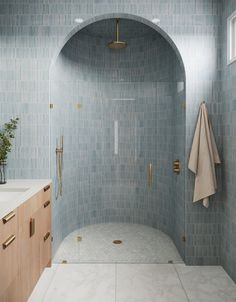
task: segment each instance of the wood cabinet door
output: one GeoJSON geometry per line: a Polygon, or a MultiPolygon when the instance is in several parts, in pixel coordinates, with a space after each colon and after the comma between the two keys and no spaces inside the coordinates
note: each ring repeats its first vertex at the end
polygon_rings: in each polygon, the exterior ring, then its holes
{"type": "MultiPolygon", "coordinates": [[[[15,234],[11,234],[4,242],[1,242],[0,255],[0,297],[3,296],[11,285],[14,280],[17,276],[18,272],[18,264],[17,257],[18,243],[18,239],[15,234]],[[6,244],[9,243],[8,247],[3,248],[4,244],[6,244]],[[11,237],[14,236],[16,237],[11,237]]],[[[0,300],[1,302],[1,297],[0,300]]]]}
{"type": "MultiPolygon", "coordinates": [[[[21,302],[19,299],[19,293],[18,288],[19,284],[18,277],[17,275],[12,281],[8,287],[0,297],[0,301],[3,302],[21,302]]],[[[25,302],[25,301],[21,301],[23,302],[25,302]]]]}
{"type": "Polygon", "coordinates": [[[49,196],[45,197],[45,195],[43,200],[44,200],[43,204],[41,208],[41,227],[40,248],[40,266],[41,272],[43,271],[45,267],[50,266],[51,266],[51,197],[49,200],[49,196]]]}
{"type": "MultiPolygon", "coordinates": [[[[16,278],[18,273],[18,262],[17,255],[18,245],[17,222],[17,212],[13,211],[4,217],[0,222],[0,297],[4,297],[3,296],[16,278]]],[[[1,302],[3,299],[0,298],[1,302]]]]}
{"type": "MultiPolygon", "coordinates": [[[[25,302],[30,295],[40,276],[40,219],[41,217],[40,212],[40,208],[38,210],[27,217],[23,224],[19,226],[19,264],[20,268],[19,275],[19,289],[20,293],[19,297],[19,301],[25,302]]],[[[31,205],[29,202],[29,208],[31,205]]]]}

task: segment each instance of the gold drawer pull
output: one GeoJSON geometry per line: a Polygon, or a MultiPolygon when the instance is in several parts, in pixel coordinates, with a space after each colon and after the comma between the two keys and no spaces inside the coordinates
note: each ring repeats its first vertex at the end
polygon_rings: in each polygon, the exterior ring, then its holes
{"type": "Polygon", "coordinates": [[[47,232],[45,236],[44,237],[44,241],[46,241],[50,236],[50,232],[47,232]]]}
{"type": "Polygon", "coordinates": [[[13,212],[11,212],[4,217],[3,216],[2,220],[4,224],[11,220],[14,216],[15,218],[16,213],[15,215],[15,212],[11,211],[13,212]]]}
{"type": "Polygon", "coordinates": [[[44,187],[44,192],[45,192],[50,189],[50,185],[46,185],[48,186],[44,187]]]}
{"type": "Polygon", "coordinates": [[[2,244],[3,248],[4,249],[5,249],[15,240],[16,236],[14,235],[12,235],[2,244]]]}
{"type": "Polygon", "coordinates": [[[30,220],[30,237],[32,237],[35,233],[35,220],[36,219],[32,218],[30,220]]]}
{"type": "Polygon", "coordinates": [[[45,208],[50,205],[50,200],[46,201],[44,204],[44,208],[45,208]]]}

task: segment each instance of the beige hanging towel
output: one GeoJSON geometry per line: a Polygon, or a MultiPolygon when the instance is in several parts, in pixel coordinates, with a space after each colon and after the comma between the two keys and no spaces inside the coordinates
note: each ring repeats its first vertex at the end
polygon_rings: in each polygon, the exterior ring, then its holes
{"type": "Polygon", "coordinates": [[[209,196],[210,196],[216,193],[217,185],[216,181],[215,164],[221,163],[220,160],[215,140],[213,132],[212,127],[208,118],[207,108],[205,103],[203,102],[200,107],[198,119],[194,136],[189,160],[188,167],[195,175],[195,184],[194,191],[193,202],[203,200],[203,204],[207,209],[209,205],[209,196]]]}

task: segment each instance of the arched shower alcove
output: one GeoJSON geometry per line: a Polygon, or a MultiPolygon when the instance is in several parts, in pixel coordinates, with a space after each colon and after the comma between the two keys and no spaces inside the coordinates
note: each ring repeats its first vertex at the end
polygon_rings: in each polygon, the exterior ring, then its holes
{"type": "MultiPolygon", "coordinates": [[[[53,61],[50,72],[50,103],[54,104],[51,113],[51,171],[55,190],[53,198],[54,213],[53,222],[55,252],[63,239],[71,233],[65,240],[70,240],[82,235],[85,240],[87,226],[98,232],[103,240],[103,232],[107,232],[106,225],[115,237],[127,232],[133,238],[140,232],[138,239],[150,236],[146,244],[151,246],[151,241],[160,240],[150,233],[156,229],[163,241],[171,243],[169,236],[173,240],[180,254],[184,259],[184,247],[181,237],[184,233],[184,168],[178,176],[173,171],[173,162],[177,159],[184,164],[185,160],[185,72],[181,57],[175,45],[162,30],[150,22],[140,17],[122,14],[101,16],[85,23],[70,33],[60,51],[53,61]],[[57,140],[62,134],[64,138],[63,186],[62,197],[56,198],[58,183],[55,148],[57,140]],[[113,50],[107,47],[108,43],[115,38],[115,18],[120,18],[120,38],[129,44],[125,49],[113,50]]],[[[154,245],[152,253],[157,252],[154,245]]],[[[90,250],[97,247],[90,245],[90,250]]],[[[153,261],[147,257],[146,262],[153,261]]],[[[163,242],[155,242],[157,246],[163,242]]]]}

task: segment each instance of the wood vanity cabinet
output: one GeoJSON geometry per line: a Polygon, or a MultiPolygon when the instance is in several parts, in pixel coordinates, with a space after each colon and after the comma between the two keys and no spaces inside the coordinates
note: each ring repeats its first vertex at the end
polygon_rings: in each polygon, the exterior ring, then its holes
{"type": "Polygon", "coordinates": [[[1,244],[0,251],[0,302],[16,301],[17,296],[18,268],[18,258],[17,260],[18,244],[19,242],[17,234],[17,210],[11,212],[3,218],[0,222],[0,240],[1,244]]]}
{"type": "MultiPolygon", "coordinates": [[[[1,291],[0,294],[0,302],[26,302],[30,295],[45,267],[51,265],[51,187],[47,186],[40,191],[20,206],[17,210],[17,218],[15,224],[11,227],[13,228],[9,234],[16,234],[16,239],[9,245],[5,258],[9,258],[8,263],[5,259],[5,266],[1,269],[0,282],[8,271],[8,277],[4,283],[4,287],[0,284],[1,291]],[[16,295],[12,294],[13,290],[16,295]]],[[[1,248],[0,263],[4,261],[2,254],[7,251],[6,249],[1,248]]],[[[3,242],[1,235],[1,242],[3,242]]]]}

